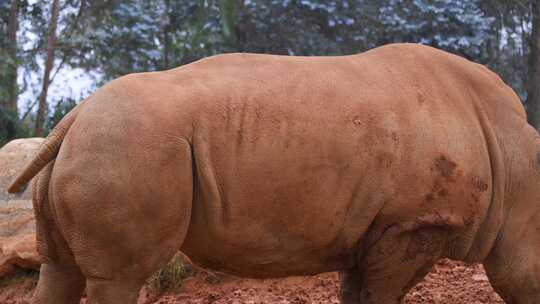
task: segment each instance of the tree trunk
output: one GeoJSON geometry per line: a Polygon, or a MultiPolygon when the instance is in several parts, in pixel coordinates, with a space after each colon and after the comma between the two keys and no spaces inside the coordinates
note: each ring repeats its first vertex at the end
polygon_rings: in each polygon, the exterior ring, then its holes
{"type": "Polygon", "coordinates": [[[236,31],[235,31],[237,19],[237,0],[220,0],[219,4],[221,25],[222,27],[222,32],[224,36],[229,47],[233,48],[233,50],[236,45],[236,31]]]}
{"type": "Polygon", "coordinates": [[[49,28],[47,44],[47,55],[45,65],[43,80],[42,89],[41,93],[39,97],[39,106],[37,115],[34,135],[40,137],[44,137],[44,125],[45,117],[47,109],[47,95],[49,84],[50,73],[53,67],[54,61],[54,56],[56,40],[56,31],[59,12],[59,0],[54,0],[52,6],[51,14],[51,18],[49,28]]]}
{"type": "Polygon", "coordinates": [[[532,0],[532,33],[530,41],[529,70],[527,106],[529,123],[538,130],[540,126],[540,4],[540,0],[532,0]]]}
{"type": "Polygon", "coordinates": [[[18,20],[18,0],[13,0],[11,4],[8,27],[8,55],[10,58],[10,63],[8,66],[8,75],[7,79],[8,85],[7,91],[8,99],[6,104],[6,108],[13,113],[17,113],[18,109],[17,102],[18,97],[17,76],[17,69],[18,65],[17,60],[17,42],[18,20]]]}
{"type": "Polygon", "coordinates": [[[170,0],[164,0],[165,6],[165,17],[168,19],[163,31],[164,39],[163,45],[164,43],[163,54],[163,69],[168,69],[170,64],[169,62],[170,40],[171,15],[170,10],[170,0]]]}

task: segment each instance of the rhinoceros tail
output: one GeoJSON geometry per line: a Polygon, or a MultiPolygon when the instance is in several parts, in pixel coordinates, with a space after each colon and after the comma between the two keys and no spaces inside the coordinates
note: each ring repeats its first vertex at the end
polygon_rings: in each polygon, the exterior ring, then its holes
{"type": "Polygon", "coordinates": [[[45,140],[32,160],[15,179],[8,188],[8,193],[17,193],[21,191],[26,184],[50,162],[55,159],[56,155],[57,155],[64,138],[67,132],[75,120],[75,119],[80,108],[80,104],[69,113],[62,119],[45,140]]]}

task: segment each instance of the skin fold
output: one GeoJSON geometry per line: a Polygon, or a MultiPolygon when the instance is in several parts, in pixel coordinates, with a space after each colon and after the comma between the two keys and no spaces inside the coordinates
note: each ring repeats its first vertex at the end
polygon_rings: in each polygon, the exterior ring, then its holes
{"type": "Polygon", "coordinates": [[[201,266],[246,277],[267,278],[341,271],[343,303],[396,304],[442,257],[484,263],[491,282],[507,303],[538,303],[540,299],[540,170],[540,142],[537,132],[527,124],[525,112],[516,94],[494,73],[480,65],[429,47],[410,44],[392,44],[357,55],[337,57],[295,57],[251,54],[230,54],[211,57],[168,71],[127,75],[115,80],[96,91],[59,125],[36,159],[27,168],[9,190],[14,192],[46,164],[34,183],[38,250],[44,262],[34,304],[77,303],[85,285],[90,304],[135,303],[140,287],[149,276],[180,250],[201,266]]]}

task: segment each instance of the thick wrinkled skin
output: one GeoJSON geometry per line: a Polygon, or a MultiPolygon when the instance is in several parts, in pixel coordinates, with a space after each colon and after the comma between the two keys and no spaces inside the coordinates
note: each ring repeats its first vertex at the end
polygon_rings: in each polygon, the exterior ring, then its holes
{"type": "Polygon", "coordinates": [[[127,75],[104,86],[80,106],[54,162],[41,172],[37,183],[38,249],[45,261],[34,303],[75,303],[86,284],[90,304],[135,303],[138,291],[146,278],[166,263],[179,248],[198,265],[243,276],[265,278],[341,270],[343,303],[398,303],[409,288],[422,278],[440,257],[484,263],[492,284],[508,303],[538,303],[540,299],[540,181],[539,160],[540,142],[537,132],[527,124],[524,110],[516,94],[496,75],[484,67],[433,48],[409,44],[383,46],[359,55],[339,57],[294,57],[247,54],[231,54],[212,57],[168,71],[127,75]]]}

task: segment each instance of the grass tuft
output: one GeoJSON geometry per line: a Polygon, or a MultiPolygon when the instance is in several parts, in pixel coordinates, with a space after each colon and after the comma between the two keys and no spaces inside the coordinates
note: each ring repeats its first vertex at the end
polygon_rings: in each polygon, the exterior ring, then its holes
{"type": "Polygon", "coordinates": [[[37,286],[37,284],[39,277],[39,272],[36,270],[17,268],[14,272],[4,277],[0,278],[0,288],[8,287],[14,285],[23,284],[21,283],[29,282],[31,288],[37,286]]]}
{"type": "Polygon", "coordinates": [[[177,290],[182,284],[183,279],[189,276],[193,271],[189,265],[182,259],[181,255],[177,254],[173,258],[166,266],[155,273],[150,278],[147,283],[148,283],[151,292],[157,295],[160,295],[167,292],[171,292],[177,290]]]}

